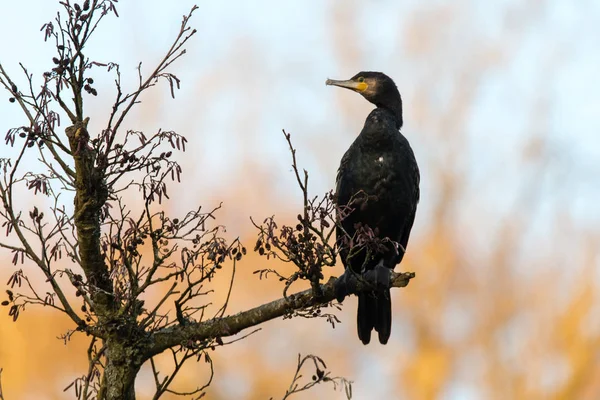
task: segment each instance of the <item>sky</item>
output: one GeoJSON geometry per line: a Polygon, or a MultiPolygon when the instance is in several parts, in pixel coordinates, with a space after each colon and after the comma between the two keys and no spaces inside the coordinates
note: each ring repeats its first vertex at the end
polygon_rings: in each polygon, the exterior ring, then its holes
{"type": "MultiPolygon", "coordinates": [[[[249,215],[263,217],[269,208],[291,210],[300,203],[291,173],[289,155],[281,130],[291,131],[301,165],[310,172],[312,193],[319,194],[332,189],[339,160],[359,130],[372,106],[358,96],[323,85],[327,78],[345,79],[362,70],[380,70],[392,76],[404,99],[404,133],[411,142],[422,170],[422,199],[415,236],[426,235],[440,192],[438,171],[447,163],[463,178],[466,191],[456,218],[465,232],[476,231],[474,220],[491,215],[489,226],[507,217],[533,186],[539,197],[532,212],[531,240],[542,252],[554,244],[544,242],[544,233],[552,224],[550,217],[558,208],[571,215],[583,229],[594,229],[600,222],[598,177],[600,173],[600,53],[597,48],[600,37],[600,2],[594,0],[566,1],[473,0],[445,1],[269,1],[239,1],[199,2],[192,24],[198,31],[187,47],[187,54],[174,65],[174,72],[182,81],[182,87],[171,101],[166,84],[145,98],[126,126],[150,132],[162,128],[175,130],[189,138],[192,157],[183,159],[184,172],[195,195],[177,198],[175,208],[225,199],[225,221],[239,232],[250,232],[249,215]],[[236,207],[232,184],[247,203],[243,209],[236,207]],[[543,163],[527,163],[527,148],[543,163]]],[[[124,80],[135,83],[137,62],[143,59],[142,70],[147,72],[173,40],[182,17],[195,1],[119,1],[119,18],[108,18],[87,50],[96,61],[120,63],[124,80]]],[[[39,28],[55,14],[57,2],[46,0],[27,0],[3,5],[0,19],[0,63],[16,78],[20,74],[18,62],[22,62],[37,80],[51,65],[52,45],[44,42],[39,28]]],[[[92,127],[101,127],[113,97],[112,76],[94,70],[100,96],[88,100],[86,113],[92,117],[92,127]]],[[[0,130],[24,123],[14,106],[0,97],[0,130]]],[[[444,399],[477,399],[476,388],[459,384],[448,388],[444,399]]],[[[378,390],[386,394],[386,383],[359,387],[356,397],[378,390]]],[[[485,252],[484,235],[472,239],[475,252],[485,252]]],[[[361,350],[360,355],[389,363],[380,353],[368,354],[361,350]]],[[[360,373],[370,382],[377,369],[360,373]]],[[[10,154],[8,147],[1,146],[0,158],[10,154]]]]}
{"type": "MultiPolygon", "coordinates": [[[[175,70],[184,83],[176,101],[142,105],[155,116],[132,121],[136,127],[183,127],[203,157],[194,167],[197,174],[208,165],[218,166],[220,172],[205,180],[206,189],[218,186],[235,174],[235,168],[249,159],[259,160],[264,169],[282,171],[289,161],[279,130],[292,131],[307,169],[314,172],[315,191],[330,189],[339,158],[371,106],[360,99],[324,86],[325,78],[347,78],[359,70],[385,70],[395,79],[405,97],[405,132],[422,160],[439,156],[428,144],[445,127],[411,118],[411,99],[423,96],[443,114],[451,109],[456,72],[484,57],[496,58],[497,67],[487,68],[477,83],[464,134],[471,138],[467,156],[473,185],[491,184],[488,173],[502,165],[509,170],[493,181],[509,188],[516,172],[503,162],[529,133],[535,106],[546,110],[543,120],[535,121],[549,140],[551,157],[555,158],[561,187],[572,196],[572,212],[587,221],[597,193],[593,180],[598,172],[599,84],[595,75],[600,63],[600,55],[593,50],[598,34],[595,22],[600,6],[592,0],[575,3],[557,0],[542,2],[497,1],[485,3],[463,1],[452,3],[375,1],[371,3],[307,2],[202,2],[194,18],[198,33],[188,47],[188,55],[178,63],[175,70]],[[415,25],[435,23],[434,19],[451,20],[444,32],[429,31],[427,40],[415,25]],[[318,141],[332,151],[328,161],[313,149],[318,141]],[[340,103],[352,106],[352,116],[339,112],[340,103]],[[432,58],[427,48],[437,44],[440,48],[432,58]],[[350,30],[343,25],[348,21],[354,24],[350,30]]],[[[125,75],[133,78],[140,59],[148,68],[167,46],[179,26],[180,16],[195,3],[181,0],[168,6],[156,1],[134,2],[120,3],[120,18],[109,18],[90,47],[98,60],[119,62],[125,75]]],[[[3,13],[2,34],[9,38],[19,31],[19,40],[3,41],[0,48],[3,63],[13,74],[18,72],[17,59],[39,77],[51,55],[52,47],[43,43],[38,28],[56,9],[53,1],[28,1],[11,4],[11,13],[3,13]],[[16,20],[8,15],[28,15],[16,20]]],[[[19,119],[7,102],[0,110],[0,115],[9,127],[19,119]]],[[[110,95],[101,100],[93,99],[90,115],[109,106],[110,95]]],[[[506,201],[492,188],[487,189],[492,201],[506,201]]],[[[423,163],[425,192],[428,184],[428,160],[423,163]]],[[[274,188],[289,184],[290,179],[274,179],[274,188]]],[[[99,77],[109,93],[111,77],[99,77]]]]}

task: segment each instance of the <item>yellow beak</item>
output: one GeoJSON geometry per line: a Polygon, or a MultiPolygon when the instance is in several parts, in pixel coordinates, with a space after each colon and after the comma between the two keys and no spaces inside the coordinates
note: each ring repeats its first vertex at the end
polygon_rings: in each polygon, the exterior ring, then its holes
{"type": "Polygon", "coordinates": [[[326,81],[326,85],[331,85],[349,89],[359,92],[361,92],[367,89],[368,87],[367,83],[363,82],[358,82],[351,80],[335,80],[327,79],[326,81]]]}

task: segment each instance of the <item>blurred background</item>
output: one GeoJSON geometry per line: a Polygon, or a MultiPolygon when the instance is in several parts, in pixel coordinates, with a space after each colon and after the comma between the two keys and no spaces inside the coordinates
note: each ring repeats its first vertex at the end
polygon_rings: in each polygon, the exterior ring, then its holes
{"type": "MultiPolygon", "coordinates": [[[[362,346],[355,333],[356,298],[346,300],[335,330],[324,320],[278,320],[265,324],[259,333],[215,352],[215,377],[207,399],[281,399],[295,370],[297,353],[321,355],[334,374],[352,379],[355,399],[600,399],[600,204],[600,78],[600,2],[593,0],[393,1],[241,1],[201,2],[191,24],[199,31],[187,47],[188,53],[171,69],[183,82],[173,101],[165,84],[145,96],[127,126],[150,133],[160,128],[175,130],[189,139],[189,151],[182,156],[183,182],[170,188],[171,200],[166,206],[176,214],[199,204],[211,207],[224,202],[219,217],[231,237],[239,236],[251,246],[256,236],[248,217],[262,218],[275,214],[280,222],[293,221],[301,203],[281,129],[291,132],[301,166],[310,172],[310,192],[316,196],[333,188],[339,159],[357,135],[372,106],[357,94],[323,85],[326,78],[347,79],[362,70],[383,71],[395,80],[404,98],[404,134],[411,142],[422,172],[422,197],[406,258],[398,269],[418,274],[408,287],[393,291],[394,322],[390,344],[362,346]]],[[[77,338],[66,344],[56,338],[71,326],[63,316],[42,308],[30,308],[13,324],[4,309],[0,317],[0,365],[7,399],[69,399],[63,389],[86,369],[85,341],[77,338]]],[[[181,20],[195,2],[146,0],[117,3],[120,18],[108,17],[86,51],[93,61],[120,63],[126,89],[135,87],[138,61],[148,73],[174,39],[181,20]]],[[[52,67],[53,44],[44,42],[40,26],[54,17],[59,2],[31,0],[11,3],[0,16],[0,61],[18,82],[25,83],[17,62],[24,63],[40,84],[42,73],[52,67]]],[[[260,267],[277,267],[251,254],[240,267],[230,309],[233,313],[281,296],[280,282],[259,280],[252,272],[260,267]]],[[[115,94],[112,75],[93,69],[99,97],[85,99],[92,130],[104,126],[115,94]]],[[[190,363],[177,380],[179,390],[188,390],[203,384],[209,373],[206,363],[190,363]]],[[[5,93],[0,101],[0,131],[24,124],[24,119],[5,93]]],[[[144,368],[135,386],[141,400],[153,395],[152,373],[144,368]]],[[[343,393],[319,386],[295,399],[343,399],[343,393]]],[[[9,251],[0,252],[0,281],[3,285],[14,270],[9,251]]],[[[8,156],[11,149],[1,143],[0,154],[8,156]]],[[[340,274],[341,265],[329,273],[340,274]]]]}

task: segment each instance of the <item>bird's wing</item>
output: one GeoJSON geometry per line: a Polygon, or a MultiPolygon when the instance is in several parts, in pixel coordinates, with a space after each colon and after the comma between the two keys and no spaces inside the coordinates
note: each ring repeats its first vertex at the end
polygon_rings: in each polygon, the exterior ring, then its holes
{"type": "MultiPolygon", "coordinates": [[[[348,165],[351,157],[352,147],[346,151],[341,160],[340,165],[337,171],[336,182],[336,202],[339,206],[339,204],[345,204],[345,202],[338,197],[342,193],[344,194],[348,191],[344,184],[347,183],[345,179],[343,179],[348,170],[348,165]]],[[[350,199],[344,199],[346,201],[350,199]]]]}
{"type": "MultiPolygon", "coordinates": [[[[398,243],[406,250],[410,235],[415,219],[417,206],[420,198],[420,173],[415,159],[414,161],[414,155],[411,148],[409,147],[410,154],[413,160],[410,167],[412,169],[411,173],[406,175],[409,179],[405,182],[404,187],[408,190],[413,190],[411,209],[403,225],[403,227],[398,238],[398,243]]],[[[398,258],[402,259],[403,254],[398,258]]]]}
{"type": "MultiPolygon", "coordinates": [[[[403,248],[405,250],[406,250],[411,231],[411,230],[413,226],[416,214],[416,206],[415,208],[411,214],[410,214],[406,220],[402,230],[400,233],[400,236],[398,242],[403,248]]],[[[402,249],[399,249],[400,252],[402,252],[402,249]]]]}
{"type": "MultiPolygon", "coordinates": [[[[353,149],[352,145],[342,157],[337,173],[336,180],[335,202],[339,207],[344,206],[349,202],[352,195],[352,187],[350,187],[351,178],[349,180],[347,174],[351,172],[349,166],[353,149]]],[[[339,212],[338,210],[338,218],[336,232],[338,244],[338,248],[343,264],[346,265],[346,259],[348,254],[348,250],[347,246],[344,246],[342,240],[346,237],[346,233],[351,236],[355,233],[347,230],[353,227],[343,223],[340,219],[339,212]]]]}

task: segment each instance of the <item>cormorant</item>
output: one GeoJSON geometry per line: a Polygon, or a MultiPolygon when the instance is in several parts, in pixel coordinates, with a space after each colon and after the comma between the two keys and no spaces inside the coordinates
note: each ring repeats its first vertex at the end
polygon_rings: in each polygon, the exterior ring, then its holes
{"type": "Polygon", "coordinates": [[[414,220],[419,196],[419,169],[409,142],[399,131],[403,124],[401,96],[393,80],[381,72],[361,72],[346,81],[327,80],[325,85],[333,85],[353,90],[377,106],[367,117],[363,129],[342,158],[337,176],[336,199],[338,210],[337,242],[345,271],[337,282],[336,291],[339,302],[350,292],[357,276],[374,287],[374,291],[358,293],[357,329],[360,340],[365,344],[369,344],[372,330],[377,330],[380,344],[386,344],[390,335],[391,325],[390,272],[402,261],[414,220]],[[363,247],[348,258],[353,243],[360,242],[357,232],[365,232],[365,225],[380,239],[389,238],[387,244],[367,250],[363,247]]]}

